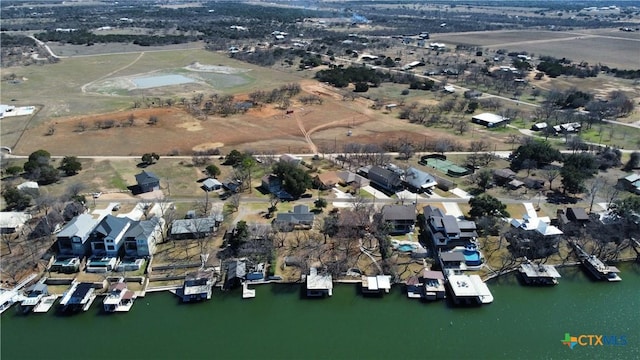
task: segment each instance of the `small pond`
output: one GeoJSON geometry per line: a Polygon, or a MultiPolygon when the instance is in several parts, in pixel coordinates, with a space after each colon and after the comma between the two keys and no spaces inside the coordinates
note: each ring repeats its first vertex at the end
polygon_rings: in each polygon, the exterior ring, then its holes
{"type": "Polygon", "coordinates": [[[172,85],[176,85],[195,82],[195,80],[186,76],[180,75],[170,74],[172,75],[165,75],[149,76],[137,78],[132,79],[132,80],[138,89],[143,89],[166,86],[172,85]]]}

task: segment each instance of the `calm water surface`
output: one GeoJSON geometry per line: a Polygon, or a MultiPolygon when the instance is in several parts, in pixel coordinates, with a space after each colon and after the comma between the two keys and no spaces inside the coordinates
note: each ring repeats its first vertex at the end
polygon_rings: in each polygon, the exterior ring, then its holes
{"type": "Polygon", "coordinates": [[[479,308],[452,308],[444,302],[426,303],[407,299],[399,287],[383,298],[362,298],[352,285],[337,285],[333,297],[321,300],[300,299],[300,285],[265,285],[257,287],[256,299],[242,300],[240,291],[215,294],[210,302],[181,305],[178,298],[168,293],[150,294],[136,301],[130,313],[106,315],[100,313],[101,302],[97,300],[88,312],[71,316],[58,316],[53,310],[47,314],[18,315],[13,307],[1,316],[1,359],[230,359],[234,358],[253,359],[429,359],[640,359],[640,264],[621,265],[623,282],[617,283],[600,283],[589,280],[580,268],[563,269],[560,285],[550,288],[521,287],[513,277],[488,283],[496,302],[479,308]],[[560,343],[567,332],[574,336],[585,334],[627,336],[627,346],[576,347],[572,350],[560,343]]]}

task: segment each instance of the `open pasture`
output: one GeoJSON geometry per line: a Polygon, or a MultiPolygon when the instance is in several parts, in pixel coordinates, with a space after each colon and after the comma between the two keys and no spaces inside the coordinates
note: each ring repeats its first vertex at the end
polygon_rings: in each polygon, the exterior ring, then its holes
{"type": "Polygon", "coordinates": [[[435,34],[432,39],[446,43],[474,45],[494,50],[503,49],[510,51],[525,51],[536,56],[543,55],[548,55],[558,58],[566,57],[576,62],[585,61],[591,64],[600,63],[612,67],[624,69],[637,69],[640,65],[640,61],[638,57],[638,50],[640,43],[638,36],[630,36],[625,33],[604,32],[599,33],[585,32],[519,31],[491,31],[489,32],[476,32],[460,34],[435,34]]]}

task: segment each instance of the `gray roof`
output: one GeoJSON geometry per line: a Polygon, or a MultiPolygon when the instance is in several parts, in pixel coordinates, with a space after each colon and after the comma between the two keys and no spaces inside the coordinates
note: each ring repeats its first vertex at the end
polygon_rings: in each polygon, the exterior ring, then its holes
{"type": "Polygon", "coordinates": [[[158,217],[154,217],[148,220],[138,221],[132,221],[131,225],[124,235],[126,239],[134,238],[135,239],[148,239],[150,235],[154,232],[154,230],[158,224],[160,219],[158,217]]]}
{"type": "Polygon", "coordinates": [[[360,175],[354,173],[350,171],[338,171],[337,175],[343,182],[347,184],[355,182],[359,184],[367,183],[370,181],[364,177],[360,175]]]}
{"type": "Polygon", "coordinates": [[[204,233],[208,232],[213,231],[216,225],[216,217],[206,217],[204,218],[186,219],[182,219],[174,220],[171,226],[171,235],[204,233]]]}
{"type": "Polygon", "coordinates": [[[246,263],[243,261],[237,260],[233,260],[228,263],[227,281],[228,280],[235,278],[244,278],[246,275],[246,263]]]}
{"type": "Polygon", "coordinates": [[[144,170],[139,174],[135,175],[136,181],[139,185],[149,184],[153,184],[154,183],[159,182],[159,177],[154,174],[155,173],[148,171],[144,170]]]}
{"type": "Polygon", "coordinates": [[[586,212],[584,208],[575,207],[571,207],[567,209],[567,217],[573,220],[589,220],[589,216],[586,212]]]}
{"type": "Polygon", "coordinates": [[[57,237],[69,237],[77,236],[81,238],[85,238],[93,229],[96,224],[96,220],[91,216],[87,214],[82,214],[73,218],[57,235],[57,237]]]}
{"type": "Polygon", "coordinates": [[[210,178],[209,178],[202,182],[204,187],[205,187],[208,189],[212,189],[217,186],[220,187],[222,186],[222,183],[216,179],[210,178]]]}
{"type": "Polygon", "coordinates": [[[304,205],[295,205],[292,212],[282,213],[278,213],[275,221],[292,224],[305,223],[312,222],[315,218],[315,214],[309,211],[308,206],[304,205]]]}
{"type": "Polygon", "coordinates": [[[493,171],[494,176],[495,176],[507,179],[511,179],[515,177],[516,175],[516,173],[509,169],[497,169],[493,171]]]}
{"type": "Polygon", "coordinates": [[[393,220],[416,220],[416,213],[414,205],[384,205],[381,210],[382,216],[383,221],[393,220]]]}
{"type": "Polygon", "coordinates": [[[383,168],[378,166],[374,166],[369,170],[368,175],[369,179],[379,185],[386,187],[396,187],[401,184],[401,180],[398,174],[397,174],[392,171],[383,168]]]}
{"type": "Polygon", "coordinates": [[[132,220],[126,217],[116,217],[112,215],[106,215],[94,229],[94,232],[100,233],[106,237],[111,235],[115,237],[129,224],[132,220]]]}
{"type": "Polygon", "coordinates": [[[417,189],[421,188],[425,185],[430,186],[435,186],[437,182],[433,176],[425,172],[412,167],[409,167],[405,173],[404,178],[405,182],[417,189]]]}
{"type": "Polygon", "coordinates": [[[466,261],[464,255],[460,252],[455,251],[457,252],[445,252],[440,254],[440,257],[443,262],[462,262],[466,261]]]}

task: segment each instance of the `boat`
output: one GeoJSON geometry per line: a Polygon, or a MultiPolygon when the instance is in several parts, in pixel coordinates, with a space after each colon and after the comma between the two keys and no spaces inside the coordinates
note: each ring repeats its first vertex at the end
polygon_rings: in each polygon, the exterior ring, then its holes
{"type": "Polygon", "coordinates": [[[59,295],[47,295],[49,296],[44,296],[38,304],[33,308],[33,312],[36,313],[45,313],[49,311],[54,304],[59,295]]]}
{"type": "Polygon", "coordinates": [[[599,259],[594,255],[590,255],[582,258],[582,262],[585,267],[589,270],[591,274],[599,280],[605,280],[611,282],[622,281],[618,274],[621,271],[615,267],[606,265],[599,259]]]}
{"type": "Polygon", "coordinates": [[[561,276],[553,265],[535,264],[528,260],[526,262],[520,265],[519,272],[523,281],[526,285],[554,285],[558,284],[558,280],[561,276]]]}
{"type": "Polygon", "coordinates": [[[26,293],[26,297],[20,302],[20,307],[23,313],[27,313],[32,311],[40,302],[44,297],[48,295],[48,289],[46,284],[42,283],[37,283],[29,288],[26,293]]]}
{"type": "Polygon", "coordinates": [[[110,287],[109,292],[103,301],[104,311],[109,313],[118,312],[126,312],[130,310],[136,297],[134,291],[128,290],[125,282],[118,282],[110,287]]]}

